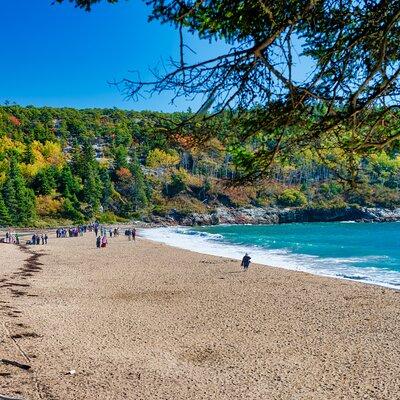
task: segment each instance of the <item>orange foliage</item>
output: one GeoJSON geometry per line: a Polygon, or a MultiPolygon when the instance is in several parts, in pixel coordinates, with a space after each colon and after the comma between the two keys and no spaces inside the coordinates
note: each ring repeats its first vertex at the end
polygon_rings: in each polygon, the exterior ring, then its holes
{"type": "Polygon", "coordinates": [[[16,117],[12,115],[11,116],[10,114],[9,119],[13,125],[14,124],[15,126],[19,126],[21,125],[21,121],[16,117]]]}
{"type": "Polygon", "coordinates": [[[226,187],[221,187],[220,189],[223,194],[229,197],[230,201],[237,206],[242,206],[247,205],[250,201],[256,197],[257,188],[250,186],[235,187],[237,186],[228,186],[226,187]]]}
{"type": "Polygon", "coordinates": [[[172,135],[173,140],[180,146],[184,149],[188,150],[189,149],[193,148],[196,144],[196,140],[192,137],[188,136],[184,136],[178,133],[176,133],[172,135]]]}
{"type": "Polygon", "coordinates": [[[131,178],[132,176],[132,174],[128,168],[122,167],[120,169],[116,171],[117,176],[122,180],[127,180],[131,178]]]}

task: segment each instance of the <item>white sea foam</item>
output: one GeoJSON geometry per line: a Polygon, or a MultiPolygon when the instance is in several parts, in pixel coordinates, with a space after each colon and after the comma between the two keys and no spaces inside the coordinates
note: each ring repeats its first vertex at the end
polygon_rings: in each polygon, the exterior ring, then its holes
{"type": "Polygon", "coordinates": [[[375,256],[340,258],[324,258],[316,256],[292,253],[288,250],[278,250],[255,246],[236,245],[223,242],[223,235],[194,231],[189,228],[174,227],[172,228],[159,228],[145,229],[140,233],[147,239],[164,243],[171,246],[205,254],[226,257],[231,259],[240,260],[246,252],[250,253],[253,262],[274,267],[280,267],[292,270],[302,271],[319,275],[360,281],[367,283],[379,285],[400,290],[400,272],[392,271],[387,269],[370,267],[359,267],[352,265],[370,260],[379,261],[386,257],[375,256]]]}

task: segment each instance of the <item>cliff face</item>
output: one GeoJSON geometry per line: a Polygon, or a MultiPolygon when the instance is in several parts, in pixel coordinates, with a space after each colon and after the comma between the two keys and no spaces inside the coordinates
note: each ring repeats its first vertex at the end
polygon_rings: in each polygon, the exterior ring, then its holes
{"type": "Polygon", "coordinates": [[[352,208],[352,207],[337,209],[298,209],[258,208],[239,208],[237,209],[222,207],[209,214],[196,214],[184,215],[177,212],[173,212],[164,217],[152,216],[150,222],[162,225],[173,225],[177,224],[187,226],[226,224],[272,224],[310,222],[325,222],[346,221],[369,222],[385,222],[400,221],[400,207],[394,210],[374,208],[352,208]]]}

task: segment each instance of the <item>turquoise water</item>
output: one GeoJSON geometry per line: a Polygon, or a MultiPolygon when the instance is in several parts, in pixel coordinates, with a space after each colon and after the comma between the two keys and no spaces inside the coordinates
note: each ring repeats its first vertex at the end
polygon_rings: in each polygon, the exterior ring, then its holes
{"type": "Polygon", "coordinates": [[[170,245],[202,253],[227,257],[240,260],[247,251],[255,263],[309,272],[314,274],[354,280],[400,289],[400,223],[306,223],[302,224],[263,225],[224,225],[194,228],[175,227],[150,229],[142,232],[144,237],[170,245]]]}
{"type": "Polygon", "coordinates": [[[268,263],[268,253],[273,264],[279,263],[278,256],[285,264],[289,262],[289,266],[335,276],[366,281],[400,287],[400,223],[306,223],[304,224],[294,224],[251,226],[244,225],[238,226],[220,226],[204,227],[187,230],[184,234],[210,234],[209,240],[216,243],[232,245],[248,249],[257,259],[264,250],[265,263],[268,263]]]}

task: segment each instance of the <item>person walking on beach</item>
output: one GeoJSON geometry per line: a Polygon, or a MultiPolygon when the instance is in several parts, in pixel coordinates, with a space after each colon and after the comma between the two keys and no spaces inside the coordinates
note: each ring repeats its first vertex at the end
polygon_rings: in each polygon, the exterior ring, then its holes
{"type": "Polygon", "coordinates": [[[108,242],[107,240],[107,236],[105,235],[104,234],[101,240],[101,247],[104,248],[106,247],[108,242]]]}
{"type": "Polygon", "coordinates": [[[48,237],[47,232],[44,237],[45,242],[46,246],[48,242],[48,237]]]}
{"type": "Polygon", "coordinates": [[[242,260],[241,265],[242,266],[244,271],[247,271],[248,267],[249,268],[251,257],[247,254],[249,253],[246,253],[242,260]]]}
{"type": "Polygon", "coordinates": [[[101,237],[99,236],[97,236],[96,241],[96,247],[99,248],[101,247],[101,237]]]}
{"type": "Polygon", "coordinates": [[[136,230],[134,227],[132,230],[132,236],[134,242],[136,239],[136,230]]]}

